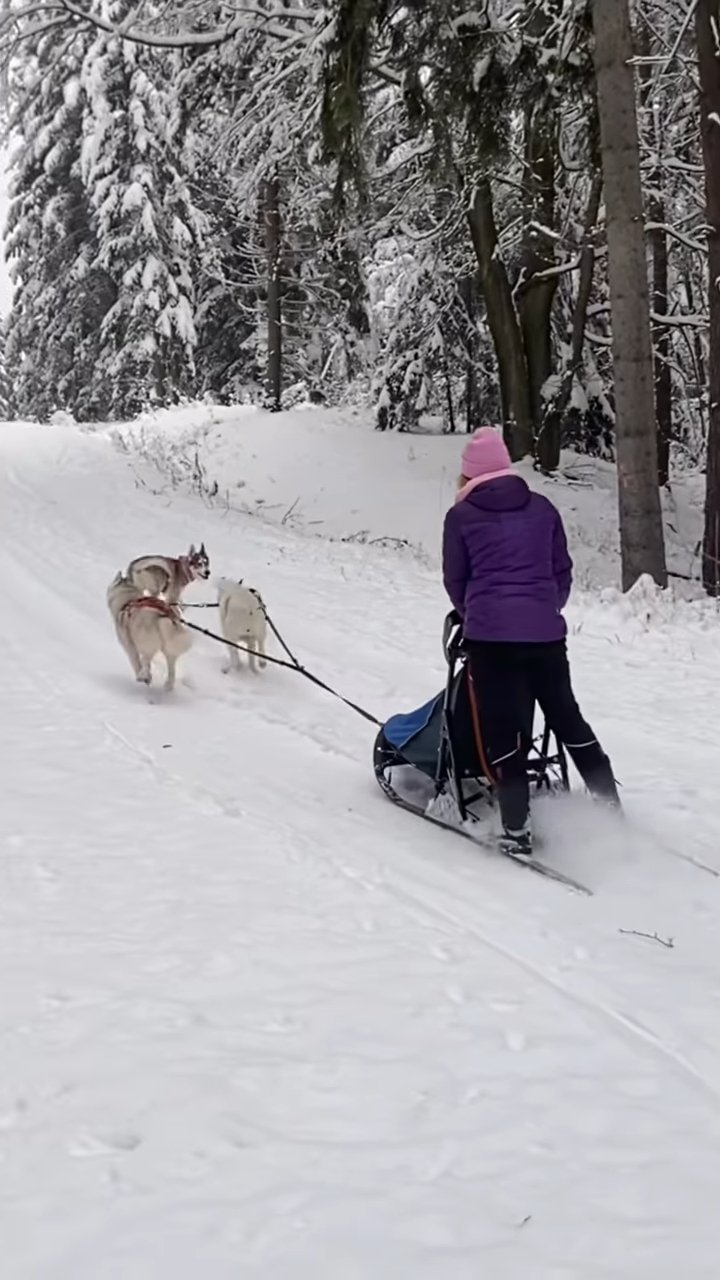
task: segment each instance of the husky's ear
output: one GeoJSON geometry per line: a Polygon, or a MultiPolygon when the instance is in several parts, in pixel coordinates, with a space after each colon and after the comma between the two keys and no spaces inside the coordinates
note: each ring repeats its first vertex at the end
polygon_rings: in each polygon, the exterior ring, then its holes
{"type": "Polygon", "coordinates": [[[201,556],[207,557],[204,541],[202,541],[200,546],[199,553],[201,556]]]}
{"type": "Polygon", "coordinates": [[[188,553],[188,558],[192,559],[196,555],[194,543],[190,545],[188,553]]]}

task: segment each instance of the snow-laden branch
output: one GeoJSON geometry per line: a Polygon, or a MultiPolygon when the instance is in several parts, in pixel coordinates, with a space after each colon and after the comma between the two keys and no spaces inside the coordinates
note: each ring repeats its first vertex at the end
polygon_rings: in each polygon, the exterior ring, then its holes
{"type": "Polygon", "coordinates": [[[653,322],[662,327],[676,328],[707,329],[709,324],[708,318],[701,315],[671,315],[651,311],[650,315],[653,322]]]}
{"type": "MultiPolygon", "coordinates": [[[[160,48],[172,49],[217,47],[231,41],[243,31],[259,30],[266,35],[283,40],[293,39],[297,34],[296,30],[273,21],[268,12],[251,5],[236,9],[237,16],[224,25],[207,31],[182,31],[175,33],[159,33],[138,27],[127,21],[117,24],[72,0],[41,0],[36,4],[28,4],[22,9],[8,14],[5,25],[14,24],[23,17],[31,17],[42,12],[61,14],[71,21],[88,24],[108,34],[129,42],[160,48]],[[256,23],[250,23],[247,19],[256,19],[256,23]]],[[[291,10],[285,15],[290,19],[310,20],[311,15],[301,10],[291,10]]]]}
{"type": "Polygon", "coordinates": [[[656,231],[661,232],[682,244],[693,251],[704,254],[708,251],[706,244],[680,232],[672,226],[661,222],[646,222],[645,227],[646,232],[656,231]]]}
{"type": "MultiPolygon", "coordinates": [[[[684,315],[661,313],[650,311],[651,320],[660,327],[683,329],[707,330],[708,326],[708,318],[700,314],[688,314],[684,315]]],[[[603,315],[610,315],[611,309],[608,302],[595,304],[588,308],[588,316],[595,319],[603,315]]]]}
{"type": "Polygon", "coordinates": [[[581,254],[577,253],[573,258],[539,271],[534,272],[523,281],[524,286],[529,287],[538,282],[553,279],[577,270],[580,265],[581,259],[581,254]]]}

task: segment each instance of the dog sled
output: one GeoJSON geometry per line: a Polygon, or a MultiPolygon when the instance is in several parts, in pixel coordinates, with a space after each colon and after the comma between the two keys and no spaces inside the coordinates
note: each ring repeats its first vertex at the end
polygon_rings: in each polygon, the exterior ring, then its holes
{"type": "MultiPolygon", "coordinates": [[[[497,849],[490,834],[495,806],[492,783],[484,763],[478,717],[459,617],[454,611],[444,620],[443,645],[447,666],[446,688],[413,712],[391,716],[382,726],[374,743],[374,774],[383,793],[402,808],[434,824],[453,831],[482,845],[486,850],[497,849]]],[[[570,786],[565,752],[546,723],[538,733],[535,728],[535,706],[528,703],[525,720],[526,764],[531,794],[568,792],[570,786]]],[[[538,873],[586,893],[586,887],[534,857],[530,861],[505,853],[501,854],[538,873]]]]}

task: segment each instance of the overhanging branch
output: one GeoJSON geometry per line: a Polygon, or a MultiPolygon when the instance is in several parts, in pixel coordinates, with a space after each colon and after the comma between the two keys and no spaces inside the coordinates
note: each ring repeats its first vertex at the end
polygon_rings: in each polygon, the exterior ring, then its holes
{"type": "MultiPolygon", "coordinates": [[[[13,25],[20,19],[44,12],[62,14],[70,21],[87,24],[119,39],[152,47],[171,49],[218,47],[232,40],[243,31],[258,30],[267,35],[283,40],[295,38],[297,31],[276,23],[262,10],[249,6],[239,11],[238,15],[225,25],[208,31],[182,31],[174,34],[158,33],[137,27],[128,22],[116,24],[72,0],[40,0],[39,4],[31,4],[7,16],[13,25]],[[248,22],[249,17],[257,19],[257,26],[248,22]]],[[[301,11],[292,11],[291,18],[297,18],[301,11]]]]}

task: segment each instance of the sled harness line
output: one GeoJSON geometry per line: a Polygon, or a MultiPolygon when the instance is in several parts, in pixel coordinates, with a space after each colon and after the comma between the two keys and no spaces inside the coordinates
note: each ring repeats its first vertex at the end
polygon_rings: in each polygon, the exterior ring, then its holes
{"type": "MultiPolygon", "coordinates": [[[[247,588],[255,598],[262,612],[267,624],[286,655],[290,660],[294,668],[301,669],[301,664],[279,632],[268,612],[264,602],[257,591],[251,588],[247,588]]],[[[180,607],[184,609],[193,608],[202,609],[219,608],[219,602],[202,602],[198,603],[183,603],[180,607]]],[[[372,716],[372,723],[381,723],[372,716]]],[[[238,585],[243,585],[241,581],[238,585]]]]}
{"type": "MultiPolygon", "coordinates": [[[[277,658],[270,655],[263,655],[267,663],[296,671],[318,687],[329,693],[372,724],[381,726],[382,722],[369,712],[354,702],[345,697],[304,667],[291,655],[290,651],[282,640],[268,617],[267,621],[286,653],[290,655],[292,661],[277,658]]],[[[218,634],[182,618],[182,624],[189,629],[199,633],[219,643],[247,654],[257,655],[254,650],[226,639],[218,634]]]]}

